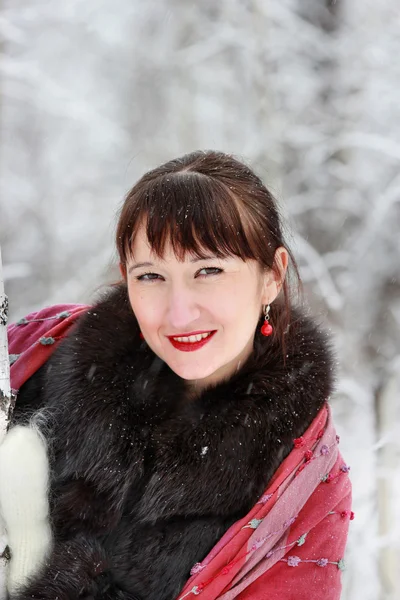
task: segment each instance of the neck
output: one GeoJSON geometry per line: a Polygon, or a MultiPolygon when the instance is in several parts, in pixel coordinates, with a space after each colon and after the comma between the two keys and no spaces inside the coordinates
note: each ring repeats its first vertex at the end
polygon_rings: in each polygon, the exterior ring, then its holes
{"type": "Polygon", "coordinates": [[[190,401],[197,399],[206,389],[217,385],[223,382],[227,382],[231,377],[239,371],[246,361],[242,358],[240,358],[235,361],[233,365],[229,365],[229,369],[222,368],[220,372],[216,372],[209,378],[187,381],[185,387],[186,391],[185,396],[190,401]]]}

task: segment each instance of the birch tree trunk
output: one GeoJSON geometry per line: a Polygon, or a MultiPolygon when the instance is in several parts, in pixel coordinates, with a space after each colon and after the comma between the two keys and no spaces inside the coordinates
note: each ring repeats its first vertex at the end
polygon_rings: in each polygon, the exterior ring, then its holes
{"type": "MultiPolygon", "coordinates": [[[[6,435],[11,405],[10,371],[9,364],[7,334],[8,302],[6,294],[5,296],[2,270],[1,247],[0,248],[0,445],[6,435]]],[[[6,585],[7,545],[6,536],[1,515],[0,516],[0,600],[6,599],[6,585]]]]}
{"type": "Polygon", "coordinates": [[[400,558],[398,539],[396,535],[396,477],[400,455],[394,423],[396,423],[398,411],[398,403],[400,395],[400,377],[397,371],[400,360],[393,361],[393,371],[376,395],[377,433],[379,447],[377,455],[377,484],[378,530],[381,542],[378,557],[381,585],[380,600],[390,600],[400,597],[400,579],[398,566],[400,558]]]}
{"type": "Polygon", "coordinates": [[[4,287],[2,271],[1,246],[0,249],[0,444],[6,433],[7,429],[11,403],[10,373],[8,352],[7,331],[8,307],[8,299],[4,291],[4,287]]]}

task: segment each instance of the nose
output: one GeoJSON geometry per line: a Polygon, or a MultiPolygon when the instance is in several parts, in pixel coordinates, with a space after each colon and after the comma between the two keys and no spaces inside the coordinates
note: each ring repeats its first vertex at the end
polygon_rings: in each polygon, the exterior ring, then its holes
{"type": "Polygon", "coordinates": [[[200,316],[200,310],[196,302],[196,300],[192,292],[182,286],[178,286],[171,290],[168,300],[168,319],[170,328],[175,332],[186,332],[193,327],[190,326],[198,321],[200,316]]]}

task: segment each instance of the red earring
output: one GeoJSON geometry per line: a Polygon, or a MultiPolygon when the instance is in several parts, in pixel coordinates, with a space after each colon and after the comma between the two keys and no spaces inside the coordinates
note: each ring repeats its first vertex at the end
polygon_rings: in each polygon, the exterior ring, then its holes
{"type": "Polygon", "coordinates": [[[261,327],[261,331],[262,335],[266,336],[270,336],[273,332],[273,328],[269,322],[269,318],[270,306],[269,304],[264,307],[264,309],[265,321],[261,327]]]}
{"type": "Polygon", "coordinates": [[[143,335],[142,332],[139,333],[140,339],[142,339],[143,341],[144,337],[143,335]]]}

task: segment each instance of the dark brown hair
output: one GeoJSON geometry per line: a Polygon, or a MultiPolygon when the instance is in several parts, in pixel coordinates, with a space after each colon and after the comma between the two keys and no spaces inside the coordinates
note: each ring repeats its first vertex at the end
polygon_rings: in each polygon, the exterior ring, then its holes
{"type": "MultiPolygon", "coordinates": [[[[120,213],[116,234],[116,244],[121,264],[125,266],[132,251],[132,243],[141,224],[145,224],[148,241],[154,253],[162,259],[166,243],[171,242],[174,253],[180,261],[187,251],[201,258],[210,252],[218,257],[237,256],[243,260],[255,259],[262,269],[280,270],[274,259],[275,252],[281,245],[287,249],[299,291],[301,284],[296,261],[283,238],[281,218],[274,197],[250,168],[230,155],[214,151],[197,151],[168,162],[146,173],[135,185],[126,197],[120,213]]],[[[283,350],[284,346],[283,335],[290,321],[291,296],[288,278],[285,278],[281,294],[271,307],[270,319],[283,350]]]]}

